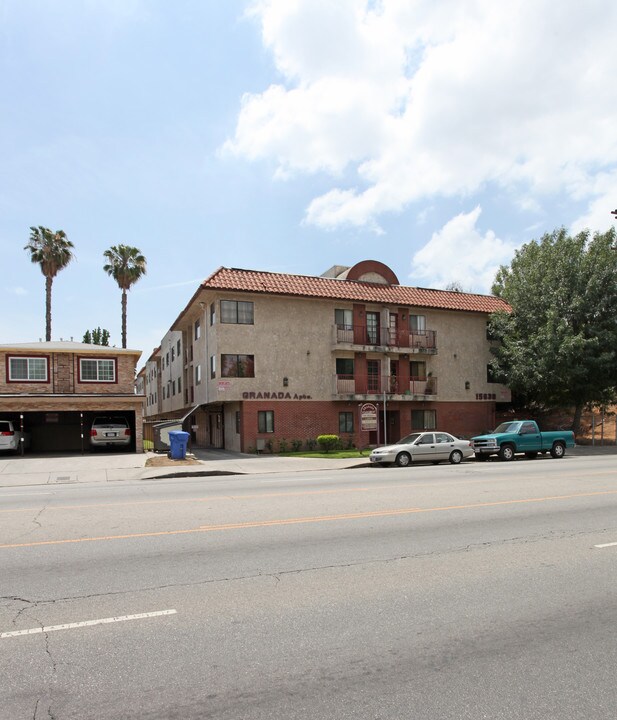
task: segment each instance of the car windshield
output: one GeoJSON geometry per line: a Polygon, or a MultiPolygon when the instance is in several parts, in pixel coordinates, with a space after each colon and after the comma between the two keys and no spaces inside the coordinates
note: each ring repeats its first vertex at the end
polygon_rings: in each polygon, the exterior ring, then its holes
{"type": "Polygon", "coordinates": [[[421,435],[421,433],[414,433],[403,438],[398,441],[394,444],[411,444],[415,442],[421,435]]]}
{"type": "Polygon", "coordinates": [[[517,432],[520,426],[520,422],[503,422],[492,432],[496,433],[500,433],[517,432]]]}

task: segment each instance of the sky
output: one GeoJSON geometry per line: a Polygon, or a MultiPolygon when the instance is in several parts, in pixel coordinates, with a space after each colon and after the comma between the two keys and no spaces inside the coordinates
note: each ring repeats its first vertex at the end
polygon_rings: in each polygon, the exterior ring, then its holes
{"type": "Polygon", "coordinates": [[[221,266],[318,276],[330,268],[373,258],[391,267],[402,284],[442,289],[455,282],[466,291],[489,293],[498,266],[509,263],[516,249],[558,227],[604,232],[614,224],[617,204],[617,4],[611,0],[511,0],[198,0],[0,0],[0,344],[37,341],[45,336],[44,278],[25,250],[32,225],[64,230],[74,245],[75,261],[57,275],[53,284],[52,339],[81,340],[87,328],[108,328],[113,345],[121,346],[121,290],[103,270],[105,249],[118,244],[134,245],[147,257],[147,274],[128,293],[128,347],[143,350],[142,365],[203,280],[221,266]]]}

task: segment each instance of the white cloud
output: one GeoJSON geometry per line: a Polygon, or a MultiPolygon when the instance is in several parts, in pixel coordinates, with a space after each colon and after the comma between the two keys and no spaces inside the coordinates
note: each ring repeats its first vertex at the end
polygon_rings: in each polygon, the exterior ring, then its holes
{"type": "Polygon", "coordinates": [[[605,194],[595,186],[595,174],[614,172],[617,156],[614,129],[617,64],[614,29],[617,24],[617,5],[595,0],[585,3],[563,0],[557,13],[551,0],[520,0],[507,4],[487,0],[419,2],[404,0],[262,0],[253,6],[253,15],[261,24],[264,46],[271,51],[282,80],[259,93],[244,96],[234,137],[226,143],[225,150],[251,160],[274,159],[283,178],[295,173],[325,172],[339,178],[343,171],[356,173],[351,186],[335,186],[309,204],[306,221],[325,228],[374,225],[379,214],[401,210],[411,202],[433,196],[469,196],[493,183],[510,191],[518,208],[540,209],[542,196],[558,193],[591,203],[605,194]]]}
{"type": "Polygon", "coordinates": [[[17,296],[24,296],[28,294],[28,290],[23,287],[19,286],[14,286],[16,287],[11,287],[5,288],[7,293],[13,294],[17,296]]]}
{"type": "Polygon", "coordinates": [[[430,241],[413,256],[411,278],[414,284],[444,288],[453,281],[459,283],[465,291],[489,293],[496,273],[500,265],[509,264],[515,249],[514,245],[495,236],[494,232],[490,230],[483,234],[476,228],[482,209],[478,206],[470,212],[460,214],[453,218],[431,237],[430,241]]]}

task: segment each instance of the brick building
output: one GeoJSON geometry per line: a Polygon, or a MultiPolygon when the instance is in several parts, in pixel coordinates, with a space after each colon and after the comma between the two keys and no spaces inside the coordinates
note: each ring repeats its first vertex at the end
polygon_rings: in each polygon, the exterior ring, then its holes
{"type": "Polygon", "coordinates": [[[201,284],[144,367],[146,415],[149,419],[182,417],[197,446],[247,451],[312,439],[323,433],[334,433],[361,447],[397,439],[413,430],[437,427],[466,437],[493,426],[496,404],[510,401],[509,389],[492,381],[488,365],[491,357],[487,328],[488,314],[509,307],[497,297],[401,286],[392,270],[378,261],[363,261],[350,268],[336,266],[320,277],[220,268],[201,284]]]}
{"type": "Polygon", "coordinates": [[[91,423],[95,415],[121,416],[129,420],[133,441],[131,449],[142,452],[142,396],[137,395],[135,389],[135,370],[141,351],[62,341],[6,345],[0,345],[0,417],[16,422],[31,434],[32,451],[37,452],[89,450],[88,440],[91,423]]]}

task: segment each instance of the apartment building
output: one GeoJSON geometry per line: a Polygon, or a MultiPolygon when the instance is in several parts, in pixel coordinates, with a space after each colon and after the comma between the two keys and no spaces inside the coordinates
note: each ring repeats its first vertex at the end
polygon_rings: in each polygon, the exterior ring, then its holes
{"type": "Polygon", "coordinates": [[[89,434],[93,418],[98,415],[127,418],[132,438],[130,450],[142,452],[142,397],[135,392],[135,369],[142,351],[64,341],[0,345],[0,417],[11,420],[30,434],[32,452],[89,451],[89,434]]]}
{"type": "Polygon", "coordinates": [[[508,388],[493,381],[489,367],[491,342],[486,333],[489,313],[509,308],[501,299],[491,296],[401,286],[393,270],[378,261],[366,260],[351,267],[335,266],[321,276],[305,276],[221,267],[201,284],[146,364],[146,398],[156,398],[146,405],[147,418],[183,418],[196,446],[251,451],[311,440],[323,433],[333,433],[360,447],[396,440],[414,430],[437,428],[468,437],[493,426],[496,404],[511,401],[508,388]]]}

